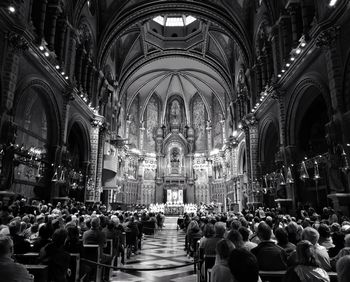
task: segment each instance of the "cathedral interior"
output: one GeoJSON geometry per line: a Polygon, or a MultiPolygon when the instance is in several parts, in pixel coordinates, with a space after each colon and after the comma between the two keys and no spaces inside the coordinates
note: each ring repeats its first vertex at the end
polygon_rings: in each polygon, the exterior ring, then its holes
{"type": "Polygon", "coordinates": [[[349,214],[350,205],[349,166],[350,141],[350,5],[348,0],[89,0],[2,0],[0,4],[0,157],[1,161],[0,190],[2,196],[20,195],[30,199],[60,200],[69,198],[88,203],[101,202],[111,207],[120,206],[128,207],[156,203],[221,205],[225,210],[236,210],[248,207],[275,206],[291,211],[307,204],[318,207],[328,205],[349,214]]]}

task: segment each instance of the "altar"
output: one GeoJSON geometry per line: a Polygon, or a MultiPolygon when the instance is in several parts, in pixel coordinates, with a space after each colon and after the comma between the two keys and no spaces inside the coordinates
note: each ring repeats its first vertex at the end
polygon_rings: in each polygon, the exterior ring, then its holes
{"type": "Polygon", "coordinates": [[[182,204],[171,203],[167,203],[165,206],[164,211],[165,215],[182,215],[184,212],[184,205],[182,204]]]}

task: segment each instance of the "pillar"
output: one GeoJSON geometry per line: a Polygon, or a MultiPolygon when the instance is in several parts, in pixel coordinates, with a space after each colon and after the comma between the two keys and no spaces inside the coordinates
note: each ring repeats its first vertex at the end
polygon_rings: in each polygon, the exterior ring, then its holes
{"type": "Polygon", "coordinates": [[[5,38],[5,42],[3,51],[5,55],[4,58],[4,64],[2,68],[2,93],[0,109],[0,126],[2,127],[4,121],[10,121],[13,119],[12,112],[15,95],[15,91],[17,83],[20,59],[23,53],[28,47],[26,40],[22,36],[18,34],[13,32],[9,32],[5,38]]]}
{"type": "Polygon", "coordinates": [[[212,150],[212,134],[211,130],[212,132],[211,122],[209,121],[207,121],[206,132],[207,130],[207,144],[208,152],[210,153],[212,150]]]}
{"type": "Polygon", "coordinates": [[[71,80],[73,79],[75,72],[76,65],[76,61],[77,43],[78,37],[74,29],[69,29],[69,43],[66,62],[67,67],[66,69],[71,80]],[[69,61],[70,63],[68,64],[67,62],[69,61]],[[69,58],[68,56],[69,53],[69,58]]]}
{"type": "Polygon", "coordinates": [[[88,202],[94,202],[99,199],[99,193],[97,185],[96,187],[97,171],[98,158],[99,146],[99,133],[100,129],[98,124],[92,123],[92,125],[90,131],[90,164],[88,174],[88,180],[86,192],[85,196],[85,200],[88,202]]]}
{"type": "Polygon", "coordinates": [[[66,51],[65,48],[66,44],[67,24],[68,26],[67,21],[65,17],[61,16],[58,20],[57,25],[56,37],[55,42],[55,52],[62,67],[65,60],[65,55],[66,51]]]}
{"type": "Polygon", "coordinates": [[[53,4],[49,3],[47,7],[47,14],[45,20],[45,25],[44,29],[46,42],[47,42],[49,50],[54,51],[55,43],[55,39],[56,27],[59,11],[59,9],[58,4],[53,4]]]}

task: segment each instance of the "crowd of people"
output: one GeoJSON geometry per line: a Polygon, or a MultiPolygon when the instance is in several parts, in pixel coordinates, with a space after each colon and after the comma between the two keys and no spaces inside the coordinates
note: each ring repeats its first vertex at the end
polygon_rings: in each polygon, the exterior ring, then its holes
{"type": "MultiPolygon", "coordinates": [[[[319,215],[312,207],[299,211],[297,216],[293,217],[278,210],[266,208],[236,213],[199,213],[193,216],[185,214],[182,220],[186,235],[186,244],[185,249],[189,256],[193,256],[197,260],[200,252],[207,256],[216,256],[215,264],[211,271],[211,282],[229,281],[240,282],[256,282],[260,281],[259,271],[285,271],[284,281],[289,282],[330,281],[329,272],[334,271],[338,272],[338,282],[350,281],[350,222],[349,218],[336,213],[330,208],[324,208],[319,215]],[[199,250],[196,245],[199,239],[199,250]]],[[[205,270],[201,270],[201,276],[205,277],[205,270]]]]}
{"type": "MultiPolygon", "coordinates": [[[[123,234],[127,234],[127,244],[130,244],[130,254],[138,255],[140,251],[143,232],[143,225],[147,223],[154,223],[154,227],[163,225],[165,216],[160,213],[156,214],[145,210],[136,212],[118,211],[107,211],[106,206],[98,204],[87,206],[82,203],[71,201],[64,203],[59,202],[55,205],[41,201],[33,201],[29,204],[26,199],[15,200],[10,206],[0,203],[0,280],[8,282],[17,281],[32,281],[32,277],[24,266],[16,262],[16,256],[31,252],[39,253],[37,263],[48,265],[49,281],[73,281],[70,267],[70,253],[79,253],[81,258],[89,258],[83,246],[91,244],[98,245],[102,254],[108,238],[113,240],[113,255],[102,255],[100,262],[110,264],[112,257],[116,257],[115,264],[124,262],[125,240],[122,240],[123,234]]],[[[81,260],[80,271],[84,281],[91,281],[96,273],[96,265],[92,265],[81,260]]],[[[108,280],[108,273],[107,268],[104,272],[104,279],[108,280]]]]}
{"type": "MultiPolygon", "coordinates": [[[[188,255],[198,259],[199,249],[205,255],[217,256],[211,272],[211,281],[260,282],[259,272],[285,270],[284,281],[330,281],[328,272],[337,271],[339,282],[350,281],[350,219],[325,207],[319,214],[311,207],[300,211],[293,217],[276,209],[243,210],[242,212],[227,212],[203,211],[199,206],[191,205],[191,211],[182,215],[181,226],[186,231],[186,240],[185,249],[188,255]]],[[[98,245],[102,250],[106,245],[106,239],[113,239],[113,254],[101,256],[101,263],[110,264],[112,257],[117,257],[117,263],[123,263],[125,246],[122,238],[126,231],[129,235],[130,250],[135,256],[140,252],[143,233],[150,222],[160,228],[164,225],[164,215],[160,209],[157,213],[154,209],[134,211],[108,211],[106,206],[98,204],[87,206],[82,203],[71,201],[54,205],[39,200],[28,203],[26,199],[15,200],[11,205],[4,205],[0,201],[0,276],[3,281],[32,281],[32,277],[24,266],[16,262],[16,255],[32,252],[38,253],[38,263],[48,265],[49,281],[70,281],[69,253],[79,253],[82,258],[86,257],[84,244],[98,245]]],[[[83,261],[81,263],[81,276],[88,282],[95,274],[96,266],[83,261]]],[[[203,268],[199,275],[206,276],[203,268]]]]}

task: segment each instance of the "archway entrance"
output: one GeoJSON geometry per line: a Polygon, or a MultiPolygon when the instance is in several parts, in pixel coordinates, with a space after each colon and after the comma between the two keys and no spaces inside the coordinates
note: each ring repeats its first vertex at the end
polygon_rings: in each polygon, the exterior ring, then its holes
{"type": "Polygon", "coordinates": [[[296,126],[296,145],[300,162],[304,160],[309,177],[301,179],[299,177],[302,172],[302,168],[296,167],[301,171],[297,171],[296,184],[296,193],[297,201],[302,204],[311,205],[315,207],[319,207],[321,203],[327,203],[327,195],[329,190],[327,178],[328,179],[326,163],[321,162],[321,158],[319,156],[328,152],[328,148],[325,136],[326,136],[325,126],[329,121],[327,105],[323,97],[317,88],[313,87],[309,87],[303,95],[306,97],[314,97],[307,103],[303,103],[304,107],[300,107],[298,111],[297,117],[300,117],[299,121],[296,126]],[[319,171],[320,178],[316,180],[315,176],[317,167],[319,171]],[[312,161],[308,161],[311,157],[312,161]]]}
{"type": "Polygon", "coordinates": [[[84,137],[85,135],[82,127],[77,121],[72,126],[68,135],[67,150],[68,162],[70,171],[70,178],[67,185],[69,185],[68,190],[68,194],[70,198],[83,202],[84,200],[85,187],[87,163],[86,145],[84,141],[84,137]]]}

